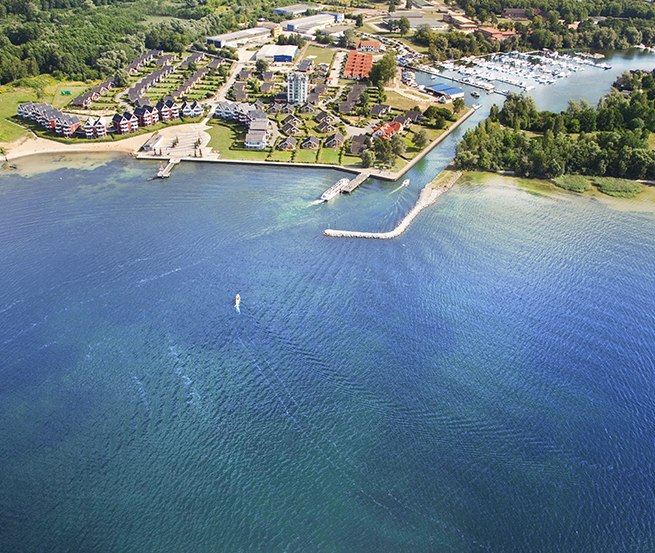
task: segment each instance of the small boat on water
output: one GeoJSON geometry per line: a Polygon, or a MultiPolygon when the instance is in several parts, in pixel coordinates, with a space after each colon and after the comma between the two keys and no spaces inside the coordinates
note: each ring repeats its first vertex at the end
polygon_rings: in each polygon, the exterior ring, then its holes
{"type": "Polygon", "coordinates": [[[481,97],[480,96],[480,93],[476,91],[473,91],[470,93],[472,97],[477,98],[481,97]]]}
{"type": "Polygon", "coordinates": [[[241,299],[240,294],[237,293],[235,297],[235,308],[239,311],[241,299]]]}
{"type": "Polygon", "coordinates": [[[404,179],[401,185],[403,187],[407,187],[410,183],[410,179],[404,179]]]}

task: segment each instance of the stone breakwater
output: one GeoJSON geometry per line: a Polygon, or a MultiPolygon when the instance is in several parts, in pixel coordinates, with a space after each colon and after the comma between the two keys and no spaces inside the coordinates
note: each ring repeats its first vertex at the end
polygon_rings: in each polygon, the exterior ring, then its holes
{"type": "Polygon", "coordinates": [[[392,239],[397,237],[407,230],[413,221],[421,211],[436,202],[437,198],[452,187],[459,179],[463,173],[459,172],[446,171],[443,172],[421,190],[419,197],[415,205],[402,220],[393,230],[385,232],[372,232],[329,229],[324,230],[323,234],[328,237],[347,238],[384,239],[392,239]]]}

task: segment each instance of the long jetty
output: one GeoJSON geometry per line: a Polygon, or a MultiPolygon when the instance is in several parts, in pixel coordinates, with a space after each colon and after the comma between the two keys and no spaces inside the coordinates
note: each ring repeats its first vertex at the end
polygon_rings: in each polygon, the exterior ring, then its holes
{"type": "Polygon", "coordinates": [[[421,190],[418,200],[413,208],[393,230],[386,232],[372,232],[326,229],[323,233],[327,237],[348,238],[381,239],[392,239],[398,237],[408,229],[411,224],[421,211],[436,202],[437,198],[452,187],[459,179],[463,173],[448,171],[439,175],[421,190]]]}

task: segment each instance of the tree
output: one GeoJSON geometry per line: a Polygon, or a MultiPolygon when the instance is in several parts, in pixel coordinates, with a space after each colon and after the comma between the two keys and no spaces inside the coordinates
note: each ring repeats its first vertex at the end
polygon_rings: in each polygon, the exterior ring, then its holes
{"type": "Polygon", "coordinates": [[[376,156],[376,160],[378,164],[385,166],[394,166],[396,159],[396,154],[395,154],[390,140],[382,139],[380,138],[375,140],[374,147],[376,156]]]}
{"type": "Polygon", "coordinates": [[[370,79],[373,84],[377,86],[384,85],[393,80],[396,74],[396,58],[395,53],[391,51],[387,51],[382,58],[373,64],[370,75],[370,79]]]}
{"type": "Polygon", "coordinates": [[[390,0],[388,8],[388,12],[391,13],[395,12],[396,10],[396,0],[390,0]]]}
{"type": "Polygon", "coordinates": [[[414,134],[412,142],[417,148],[422,149],[427,145],[428,141],[428,137],[426,132],[423,128],[414,134]]]}
{"type": "Polygon", "coordinates": [[[266,71],[269,67],[269,62],[264,59],[258,59],[256,62],[256,70],[261,74],[266,71]]]}
{"type": "Polygon", "coordinates": [[[405,4],[406,9],[412,9],[413,7],[413,0],[406,0],[406,6],[405,4]]]}
{"type": "Polygon", "coordinates": [[[455,98],[453,102],[453,112],[458,113],[464,108],[465,104],[463,99],[461,98],[455,98]]]}
{"type": "Polygon", "coordinates": [[[364,19],[363,14],[358,14],[355,19],[355,23],[356,27],[363,27],[364,23],[364,19]]]}
{"type": "Polygon", "coordinates": [[[411,28],[409,20],[406,16],[404,16],[400,18],[399,25],[399,33],[403,36],[407,34],[411,28]]]}
{"type": "Polygon", "coordinates": [[[375,155],[373,151],[368,149],[366,149],[361,152],[360,156],[362,160],[362,163],[363,167],[371,167],[375,162],[375,155]]]}
{"type": "Polygon", "coordinates": [[[114,87],[119,88],[124,88],[128,86],[129,82],[129,76],[126,70],[120,69],[115,73],[113,77],[114,87]]]}
{"type": "Polygon", "coordinates": [[[353,29],[346,29],[343,33],[339,40],[339,46],[343,48],[347,48],[352,49],[355,47],[357,38],[353,29]]]}
{"type": "Polygon", "coordinates": [[[383,84],[379,82],[377,86],[378,90],[378,99],[379,103],[384,103],[387,99],[387,97],[385,89],[383,84]]]}
{"type": "Polygon", "coordinates": [[[403,156],[406,151],[406,145],[404,140],[399,134],[395,134],[390,140],[392,151],[395,156],[403,156]]]}

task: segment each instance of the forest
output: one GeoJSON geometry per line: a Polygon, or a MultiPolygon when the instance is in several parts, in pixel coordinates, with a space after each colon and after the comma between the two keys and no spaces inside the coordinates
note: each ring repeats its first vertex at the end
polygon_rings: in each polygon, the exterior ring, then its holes
{"type": "Polygon", "coordinates": [[[595,108],[585,102],[570,101],[566,111],[558,113],[537,110],[533,100],[525,95],[510,95],[501,109],[493,107],[489,118],[474,129],[466,132],[457,149],[455,164],[462,169],[493,171],[511,171],[521,176],[551,178],[572,174],[639,179],[653,179],[655,175],[655,153],[648,148],[649,134],[655,130],[655,79],[652,73],[635,71],[624,74],[615,82],[613,91],[601,99],[595,108]]]}
{"type": "Polygon", "coordinates": [[[603,50],[624,49],[634,45],[655,43],[655,6],[640,0],[625,0],[621,2],[604,2],[593,0],[458,0],[459,6],[463,8],[468,16],[484,24],[492,24],[503,30],[515,30],[518,35],[503,41],[489,41],[479,33],[463,33],[455,31],[444,33],[435,31],[426,26],[418,28],[412,39],[415,43],[428,48],[428,55],[435,61],[458,58],[463,56],[518,49],[580,49],[603,50]],[[529,19],[522,21],[510,21],[501,19],[504,8],[529,8],[529,19]]]}
{"type": "Polygon", "coordinates": [[[215,34],[235,29],[241,23],[254,24],[259,17],[280,18],[271,12],[276,3],[272,0],[248,0],[237,5],[233,0],[174,0],[170,2],[158,2],[154,0],[0,0],[0,85],[25,77],[48,73],[58,78],[85,80],[102,78],[113,74],[146,48],[157,48],[178,53],[194,43],[202,45],[207,34],[215,34]]]}

